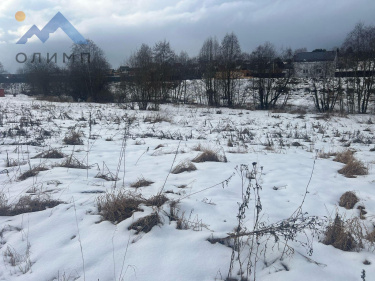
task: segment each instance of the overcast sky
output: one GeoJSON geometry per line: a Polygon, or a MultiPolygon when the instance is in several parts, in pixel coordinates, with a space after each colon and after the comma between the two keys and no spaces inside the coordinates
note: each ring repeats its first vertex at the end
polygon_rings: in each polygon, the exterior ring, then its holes
{"type": "Polygon", "coordinates": [[[15,59],[16,55],[21,52],[29,54],[39,52],[43,55],[58,53],[58,61],[62,61],[63,53],[69,54],[72,42],[61,29],[51,35],[48,41],[44,44],[34,36],[26,45],[15,45],[19,38],[35,23],[41,30],[57,12],[61,12],[76,28],[84,37],[92,40],[103,49],[112,67],[117,69],[143,42],[153,46],[155,42],[166,39],[177,53],[185,49],[191,57],[197,55],[205,39],[210,36],[216,36],[220,42],[226,33],[233,31],[238,37],[243,51],[250,52],[257,46],[268,40],[278,48],[287,47],[298,48],[305,47],[310,51],[316,48],[330,49],[341,44],[347,34],[357,22],[375,25],[375,0],[259,0],[247,1],[225,0],[58,0],[0,0],[0,60],[8,72],[14,72],[23,64],[18,64],[15,59]],[[27,17],[22,23],[15,20],[16,11],[24,11],[27,17]]]}

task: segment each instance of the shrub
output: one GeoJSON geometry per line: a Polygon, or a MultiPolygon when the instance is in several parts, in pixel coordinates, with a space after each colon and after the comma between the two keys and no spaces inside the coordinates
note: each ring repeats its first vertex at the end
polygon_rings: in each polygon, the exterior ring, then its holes
{"type": "Polygon", "coordinates": [[[98,197],[97,201],[98,209],[102,216],[104,220],[110,221],[114,223],[118,223],[132,216],[134,212],[144,211],[138,206],[145,201],[138,195],[133,193],[127,192],[112,192],[98,197]]]}
{"type": "Polygon", "coordinates": [[[161,221],[159,216],[156,212],[154,213],[153,213],[148,216],[141,218],[135,222],[131,224],[128,228],[128,230],[131,230],[132,229],[136,231],[136,234],[140,234],[138,233],[143,232],[148,233],[152,228],[160,223],[161,223],[161,221]]]}
{"type": "Polygon", "coordinates": [[[186,160],[181,162],[176,166],[175,166],[171,172],[173,174],[179,174],[184,172],[188,172],[197,170],[196,166],[190,161],[188,160],[186,160]]]}
{"type": "Polygon", "coordinates": [[[344,207],[347,209],[353,209],[354,206],[359,200],[355,194],[355,193],[351,191],[347,191],[349,192],[346,192],[340,197],[339,206],[344,207]]]}

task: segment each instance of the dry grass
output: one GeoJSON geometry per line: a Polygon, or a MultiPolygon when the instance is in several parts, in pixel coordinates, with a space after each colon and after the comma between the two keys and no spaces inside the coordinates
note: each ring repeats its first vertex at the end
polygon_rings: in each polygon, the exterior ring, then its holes
{"type": "Polygon", "coordinates": [[[168,201],[168,199],[164,194],[161,194],[150,197],[149,199],[145,200],[145,205],[148,206],[161,207],[164,203],[168,201]]]}
{"type": "Polygon", "coordinates": [[[79,132],[72,130],[65,136],[65,138],[63,140],[64,144],[71,145],[81,145],[83,144],[83,140],[81,138],[82,134],[79,132]]]}
{"type": "Polygon", "coordinates": [[[352,178],[356,177],[358,175],[367,175],[368,173],[368,169],[364,164],[363,162],[356,159],[354,159],[345,165],[342,169],[338,170],[338,173],[343,174],[345,177],[352,178]]]}
{"type": "Polygon", "coordinates": [[[19,201],[13,206],[7,204],[7,202],[3,196],[1,196],[0,201],[0,216],[12,216],[27,213],[33,212],[42,211],[48,208],[52,208],[64,202],[58,200],[54,200],[49,197],[43,197],[39,196],[35,197],[29,196],[24,196],[20,197],[19,201]]]}
{"type": "Polygon", "coordinates": [[[327,245],[331,245],[336,248],[345,251],[351,251],[358,247],[358,245],[353,236],[350,232],[346,230],[345,224],[339,215],[337,214],[333,222],[327,226],[327,228],[325,232],[325,238],[322,242],[327,245]]]}
{"type": "Polygon", "coordinates": [[[153,149],[156,150],[160,148],[165,147],[165,145],[161,144],[158,145],[153,149]]]}
{"type": "Polygon", "coordinates": [[[144,199],[140,194],[129,192],[119,191],[121,192],[111,192],[104,195],[98,197],[97,200],[98,209],[102,216],[104,220],[110,221],[114,223],[118,223],[131,217],[134,212],[143,212],[143,209],[140,208],[140,205],[159,207],[169,200],[165,195],[157,195],[152,197],[148,199],[144,199]]]}
{"type": "Polygon", "coordinates": [[[206,149],[203,145],[200,144],[202,143],[198,143],[198,144],[193,146],[192,149],[194,151],[202,151],[206,149]]]}
{"type": "Polygon", "coordinates": [[[27,161],[20,160],[9,158],[6,161],[6,167],[13,167],[20,166],[28,163],[27,162],[27,161]]]}
{"type": "Polygon", "coordinates": [[[174,174],[179,174],[184,172],[188,172],[197,170],[196,166],[190,161],[188,160],[186,160],[181,162],[172,169],[171,173],[174,174]]]}
{"type": "Polygon", "coordinates": [[[346,164],[347,164],[355,159],[354,156],[354,152],[349,150],[347,150],[337,153],[335,159],[334,157],[334,161],[339,162],[346,164]]]}
{"type": "Polygon", "coordinates": [[[143,177],[140,177],[137,181],[130,184],[131,187],[136,188],[145,187],[150,185],[154,183],[153,181],[147,180],[142,176],[143,177]]]}
{"type": "Polygon", "coordinates": [[[53,149],[37,154],[36,156],[32,157],[33,159],[38,158],[53,159],[57,159],[64,158],[65,156],[62,152],[55,149],[53,149]]]}
{"type": "Polygon", "coordinates": [[[346,192],[340,197],[339,206],[344,207],[347,209],[352,209],[359,200],[357,196],[356,196],[354,192],[350,191],[346,192]]]}
{"type": "Polygon", "coordinates": [[[196,163],[209,162],[227,162],[227,160],[225,156],[220,156],[218,152],[210,149],[206,148],[197,156],[191,161],[196,163]]]}
{"type": "Polygon", "coordinates": [[[72,168],[79,169],[85,169],[89,168],[89,167],[81,162],[72,155],[68,157],[60,164],[55,166],[58,167],[72,168]]]}
{"type": "Polygon", "coordinates": [[[169,117],[162,115],[158,113],[156,114],[149,115],[144,118],[144,122],[151,123],[169,122],[171,122],[171,119],[169,117]]]}
{"type": "Polygon", "coordinates": [[[349,178],[353,178],[357,175],[367,175],[368,173],[368,169],[364,164],[362,161],[357,160],[354,156],[354,152],[349,150],[345,150],[345,151],[338,153],[334,159],[334,161],[340,162],[346,164],[343,168],[338,171],[339,173],[344,175],[344,176],[349,178]]]}
{"type": "Polygon", "coordinates": [[[48,197],[40,197],[22,196],[11,211],[12,215],[16,215],[20,214],[25,213],[35,212],[44,210],[48,208],[52,208],[64,202],[58,200],[54,200],[48,197]]]}
{"type": "Polygon", "coordinates": [[[120,179],[114,175],[114,174],[110,172],[106,173],[103,173],[99,172],[95,177],[95,178],[99,178],[103,179],[107,181],[116,181],[120,179]]]}
{"type": "Polygon", "coordinates": [[[38,100],[52,102],[72,102],[74,101],[72,97],[68,96],[37,96],[36,99],[38,100]]]}
{"type": "Polygon", "coordinates": [[[132,216],[134,212],[144,211],[138,206],[145,201],[138,195],[133,193],[127,192],[120,192],[116,193],[112,192],[98,197],[97,201],[98,209],[102,216],[104,220],[108,220],[114,223],[118,223],[132,216]]]}
{"type": "Polygon", "coordinates": [[[45,171],[49,169],[43,166],[37,166],[33,168],[32,169],[25,172],[21,174],[18,178],[18,180],[22,181],[30,177],[33,177],[37,175],[40,171],[45,171]]]}
{"type": "Polygon", "coordinates": [[[136,231],[136,234],[139,234],[141,232],[143,232],[148,233],[152,228],[160,223],[161,223],[161,221],[159,215],[155,212],[151,214],[140,219],[133,223],[128,227],[128,231],[132,229],[136,231]]]}
{"type": "Polygon", "coordinates": [[[317,155],[317,157],[324,159],[327,159],[333,156],[337,156],[337,153],[335,152],[322,152],[324,151],[320,152],[317,155]]]}
{"type": "Polygon", "coordinates": [[[375,243],[375,229],[371,232],[367,233],[366,238],[368,240],[373,243],[375,243]]]}

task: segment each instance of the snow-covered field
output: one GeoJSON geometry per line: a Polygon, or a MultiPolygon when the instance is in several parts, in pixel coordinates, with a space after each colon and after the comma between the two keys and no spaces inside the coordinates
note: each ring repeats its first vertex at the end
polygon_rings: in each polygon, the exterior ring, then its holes
{"type": "MultiPolygon", "coordinates": [[[[238,222],[237,215],[244,191],[242,183],[246,178],[240,176],[241,163],[247,165],[251,171],[255,161],[262,209],[259,218],[266,226],[290,217],[302,203],[308,186],[302,210],[310,215],[333,220],[337,212],[347,219],[358,218],[361,212],[356,206],[364,206],[367,213],[360,222],[372,232],[375,212],[375,176],[373,168],[375,151],[370,151],[374,146],[375,117],[371,115],[327,116],[315,114],[295,114],[220,108],[210,108],[182,105],[163,105],[159,112],[122,109],[114,104],[56,103],[35,100],[26,96],[8,97],[0,99],[0,173],[1,203],[13,206],[22,196],[61,201],[57,206],[41,211],[0,217],[0,280],[141,280],[159,281],[172,280],[227,280],[233,245],[209,242],[210,238],[223,238],[235,232],[238,222]],[[141,205],[142,211],[135,212],[133,216],[117,224],[104,220],[98,209],[98,198],[107,193],[130,192],[148,198],[163,192],[169,200],[160,207],[141,205]],[[369,175],[348,178],[337,172],[345,165],[330,158],[321,158],[322,153],[340,152],[346,149],[355,151],[354,156],[368,167],[369,175]],[[196,158],[201,147],[215,150],[223,162],[209,162],[193,163],[198,170],[176,174],[170,173],[171,167],[196,158]],[[127,229],[131,224],[154,212],[159,215],[161,222],[146,233],[127,229]],[[338,205],[341,195],[347,191],[354,191],[359,200],[353,209],[348,210],[338,205]],[[83,145],[64,145],[63,138],[72,130],[82,133],[83,145]],[[65,154],[65,159],[34,158],[38,154],[55,148],[65,154]],[[84,169],[58,167],[66,159],[73,159],[90,168],[84,169]],[[23,180],[18,177],[31,168],[44,166],[45,170],[23,180]],[[185,229],[176,229],[177,221],[170,219],[171,205],[178,201],[174,211],[185,229]],[[136,188],[129,186],[142,178],[154,182],[148,186],[136,188]],[[98,176],[118,177],[118,181],[109,181],[98,176]],[[9,161],[17,164],[7,167],[9,161]]],[[[259,247],[268,246],[267,251],[259,250],[255,267],[257,280],[361,280],[362,269],[366,270],[366,280],[375,280],[375,256],[368,244],[360,250],[346,252],[320,242],[324,237],[325,222],[319,235],[312,236],[310,230],[297,234],[294,241],[287,242],[294,250],[282,256],[285,240],[281,236],[279,243],[272,237],[266,242],[259,238],[259,247]],[[305,247],[299,242],[308,242],[305,247]],[[309,255],[311,244],[314,250],[309,255]]],[[[251,198],[242,227],[253,230],[255,190],[251,187],[251,198]]],[[[246,256],[249,248],[244,238],[241,243],[243,268],[247,266],[246,256]]],[[[240,265],[236,251],[233,263],[232,278],[238,277],[240,265]]]]}

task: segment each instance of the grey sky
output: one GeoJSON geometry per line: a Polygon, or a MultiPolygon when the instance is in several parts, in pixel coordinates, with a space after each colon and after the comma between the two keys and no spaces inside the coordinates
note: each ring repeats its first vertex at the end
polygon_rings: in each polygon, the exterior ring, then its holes
{"type": "Polygon", "coordinates": [[[259,0],[247,1],[225,0],[78,0],[36,0],[30,1],[22,0],[1,0],[0,5],[0,60],[8,71],[13,72],[22,65],[16,62],[15,57],[18,52],[30,53],[39,52],[43,55],[58,53],[58,60],[62,61],[63,52],[69,53],[72,41],[60,30],[50,36],[49,40],[43,44],[35,37],[24,45],[15,45],[16,41],[35,23],[40,29],[59,11],[73,24],[84,37],[92,40],[103,49],[112,67],[116,68],[143,43],[151,45],[166,38],[177,52],[184,50],[192,56],[197,55],[204,40],[210,36],[216,36],[220,42],[225,34],[232,31],[237,34],[243,51],[250,52],[257,46],[268,40],[279,48],[284,47],[300,48],[305,47],[309,50],[340,46],[346,35],[359,21],[369,24],[375,24],[375,0],[259,0]],[[13,16],[18,11],[25,11],[26,20],[18,23],[13,16]]]}

